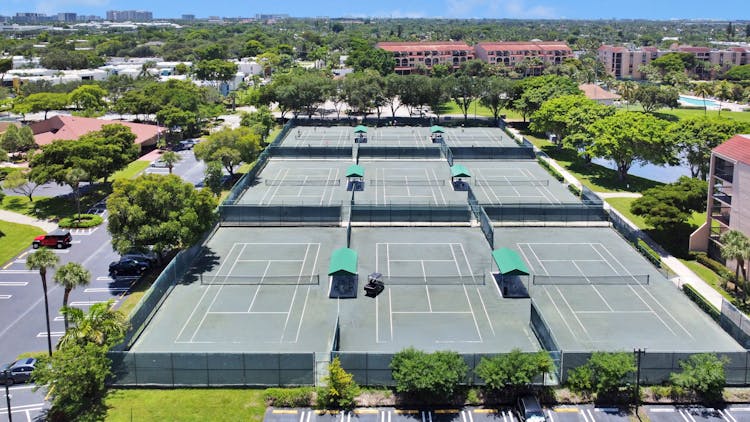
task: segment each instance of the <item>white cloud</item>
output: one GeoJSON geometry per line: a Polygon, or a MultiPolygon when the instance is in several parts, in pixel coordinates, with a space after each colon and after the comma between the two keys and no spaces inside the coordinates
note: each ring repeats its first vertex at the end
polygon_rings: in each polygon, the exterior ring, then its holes
{"type": "Polygon", "coordinates": [[[446,15],[450,17],[463,18],[480,18],[484,17],[493,18],[551,18],[556,17],[554,8],[543,5],[531,5],[527,4],[526,0],[446,0],[445,7],[447,11],[446,15]]]}

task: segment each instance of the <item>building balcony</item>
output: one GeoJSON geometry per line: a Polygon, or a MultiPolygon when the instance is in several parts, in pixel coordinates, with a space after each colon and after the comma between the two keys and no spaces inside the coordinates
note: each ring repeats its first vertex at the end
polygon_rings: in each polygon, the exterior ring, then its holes
{"type": "Polygon", "coordinates": [[[715,192],[713,196],[714,199],[724,203],[728,205],[732,205],[732,196],[726,194],[722,192],[715,192]]]}
{"type": "Polygon", "coordinates": [[[730,221],[730,214],[712,214],[711,219],[712,217],[712,220],[716,221],[723,225],[727,227],[729,227],[730,221]]]}
{"type": "Polygon", "coordinates": [[[730,184],[733,183],[733,169],[716,169],[714,173],[714,177],[722,180],[730,184]]]}

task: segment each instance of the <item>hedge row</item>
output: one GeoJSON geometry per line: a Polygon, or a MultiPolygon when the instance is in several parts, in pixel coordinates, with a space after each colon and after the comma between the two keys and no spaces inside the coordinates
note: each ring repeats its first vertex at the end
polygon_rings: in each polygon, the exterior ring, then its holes
{"type": "Polygon", "coordinates": [[[549,173],[559,181],[562,182],[564,181],[564,178],[562,174],[558,172],[555,168],[550,165],[547,161],[540,157],[538,157],[537,160],[542,167],[546,169],[549,173]]]}
{"type": "Polygon", "coordinates": [[[567,186],[569,191],[577,197],[581,197],[582,192],[581,191],[576,185],[572,184],[568,184],[567,186]]]}
{"type": "Polygon", "coordinates": [[[689,284],[683,284],[682,289],[686,296],[699,306],[698,307],[708,314],[710,317],[716,321],[719,321],[721,314],[721,312],[708,302],[708,300],[697,291],[689,284]]]}
{"type": "Polygon", "coordinates": [[[269,406],[282,407],[309,407],[313,400],[313,395],[314,389],[311,387],[301,387],[299,388],[270,388],[265,391],[264,399],[269,406]]]}
{"type": "Polygon", "coordinates": [[[717,274],[723,279],[728,281],[735,282],[736,280],[735,273],[728,268],[724,265],[719,262],[709,258],[707,254],[703,252],[694,252],[692,254],[698,262],[707,267],[717,274]]]}
{"type": "Polygon", "coordinates": [[[76,218],[76,216],[63,218],[58,223],[59,227],[64,228],[88,228],[92,227],[97,226],[103,222],[103,220],[101,216],[93,214],[80,214],[79,218],[76,218]]]}
{"type": "Polygon", "coordinates": [[[638,239],[636,246],[637,250],[658,268],[661,268],[662,263],[660,255],[653,249],[642,239],[638,239]]]}

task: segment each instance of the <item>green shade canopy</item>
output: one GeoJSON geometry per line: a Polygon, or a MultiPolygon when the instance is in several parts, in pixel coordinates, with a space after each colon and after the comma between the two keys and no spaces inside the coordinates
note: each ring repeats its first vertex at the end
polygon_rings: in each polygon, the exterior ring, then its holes
{"type": "Polygon", "coordinates": [[[435,125],[432,125],[430,129],[431,133],[444,133],[444,131],[443,127],[435,125]]]}
{"type": "Polygon", "coordinates": [[[346,177],[364,177],[364,169],[362,166],[354,164],[354,165],[349,166],[346,171],[346,177]]]}
{"type": "Polygon", "coordinates": [[[456,165],[451,166],[451,173],[452,177],[472,177],[468,169],[464,166],[459,164],[454,164],[456,165]]]}
{"type": "Polygon", "coordinates": [[[501,248],[493,251],[492,254],[494,260],[499,270],[500,274],[505,275],[528,275],[529,271],[522,258],[514,251],[508,248],[501,248]]]}
{"type": "Polygon", "coordinates": [[[362,125],[355,126],[354,133],[367,133],[367,127],[366,127],[362,125]]]}
{"type": "Polygon", "coordinates": [[[357,252],[349,248],[341,248],[333,251],[330,262],[328,275],[338,275],[342,274],[357,275],[357,265],[358,257],[357,252]]]}

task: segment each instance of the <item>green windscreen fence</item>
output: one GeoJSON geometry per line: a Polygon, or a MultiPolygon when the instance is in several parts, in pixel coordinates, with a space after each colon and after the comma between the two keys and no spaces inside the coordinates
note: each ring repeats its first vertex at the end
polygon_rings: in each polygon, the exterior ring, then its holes
{"type": "Polygon", "coordinates": [[[294,386],[315,385],[315,362],[314,353],[152,353],[130,352],[109,352],[108,356],[112,362],[112,375],[107,383],[114,386],[191,387],[254,386],[268,387],[273,386],[294,386]]]}
{"type": "Polygon", "coordinates": [[[471,219],[471,212],[467,204],[441,205],[419,204],[390,204],[386,205],[378,204],[367,204],[357,203],[351,205],[351,222],[443,222],[468,223],[471,219]]]}
{"type": "Polygon", "coordinates": [[[281,226],[299,224],[317,225],[324,226],[338,225],[342,220],[342,205],[340,204],[330,206],[300,205],[291,204],[287,205],[260,205],[238,204],[236,205],[221,205],[219,209],[221,226],[238,226],[271,225],[281,226]]]}

